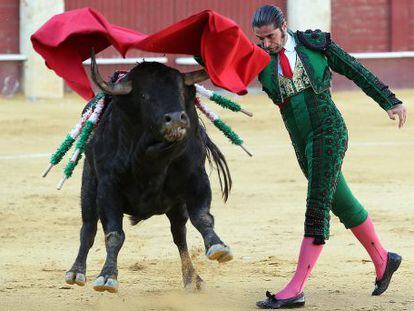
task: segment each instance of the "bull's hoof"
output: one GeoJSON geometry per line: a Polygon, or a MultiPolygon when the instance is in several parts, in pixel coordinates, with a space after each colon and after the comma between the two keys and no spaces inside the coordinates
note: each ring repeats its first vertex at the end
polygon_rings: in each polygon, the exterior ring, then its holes
{"type": "Polygon", "coordinates": [[[206,255],[210,260],[216,260],[221,263],[223,263],[229,261],[233,259],[233,255],[230,248],[229,247],[222,244],[215,244],[210,247],[207,252],[206,255]]]}
{"type": "Polygon", "coordinates": [[[205,288],[205,284],[201,277],[197,275],[195,275],[195,277],[189,282],[185,283],[184,287],[186,291],[190,292],[194,292],[204,290],[205,288]]]}
{"type": "Polygon", "coordinates": [[[65,280],[67,284],[73,285],[75,284],[81,286],[85,286],[86,282],[86,278],[85,274],[77,272],[72,271],[68,271],[65,276],[65,280]]]}
{"type": "Polygon", "coordinates": [[[100,292],[107,291],[111,293],[117,293],[118,291],[119,283],[116,279],[112,278],[105,278],[104,276],[100,276],[94,281],[93,286],[94,290],[95,290],[100,292]]]}

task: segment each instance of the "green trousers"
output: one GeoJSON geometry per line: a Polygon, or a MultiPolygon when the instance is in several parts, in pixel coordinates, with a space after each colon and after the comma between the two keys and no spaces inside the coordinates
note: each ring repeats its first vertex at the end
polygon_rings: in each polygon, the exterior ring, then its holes
{"type": "Polygon", "coordinates": [[[281,110],[282,117],[291,139],[300,166],[308,181],[307,201],[305,219],[305,236],[315,237],[315,244],[323,244],[325,239],[329,239],[329,230],[330,210],[337,216],[347,229],[360,225],[367,218],[368,214],[364,208],[352,194],[341,172],[341,168],[348,142],[348,133],[343,118],[333,102],[329,90],[319,94],[315,94],[312,89],[308,88],[290,98],[288,103],[281,110]]]}

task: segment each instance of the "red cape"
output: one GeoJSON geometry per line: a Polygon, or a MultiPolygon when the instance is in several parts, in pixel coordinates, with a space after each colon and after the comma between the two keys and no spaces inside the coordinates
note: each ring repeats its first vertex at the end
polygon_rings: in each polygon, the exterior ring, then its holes
{"type": "Polygon", "coordinates": [[[94,95],[82,62],[90,57],[90,53],[92,46],[97,53],[112,45],[124,57],[129,49],[138,49],[152,52],[197,55],[201,55],[211,80],[217,86],[242,95],[247,93],[246,88],[251,81],[268,63],[270,59],[268,54],[251,42],[237,25],[231,20],[211,10],[203,11],[168,27],[155,34],[148,35],[126,28],[110,24],[100,13],[90,8],[85,8],[62,13],[53,17],[30,37],[34,48],[46,61],[46,65],[64,79],[71,88],[86,99],[91,99],[94,95]]]}

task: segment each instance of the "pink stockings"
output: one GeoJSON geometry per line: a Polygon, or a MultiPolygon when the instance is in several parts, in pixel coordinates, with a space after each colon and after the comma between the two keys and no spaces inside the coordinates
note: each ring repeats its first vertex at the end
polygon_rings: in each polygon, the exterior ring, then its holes
{"type": "Polygon", "coordinates": [[[350,229],[367,251],[375,267],[377,280],[380,280],[384,274],[387,262],[387,252],[384,248],[380,242],[378,237],[375,231],[374,226],[369,216],[368,216],[366,220],[361,224],[350,229]]]}
{"type": "Polygon", "coordinates": [[[290,282],[280,291],[274,296],[278,299],[284,299],[291,298],[300,294],[303,290],[305,284],[310,274],[318,259],[324,245],[314,245],[313,243],[314,237],[304,237],[302,241],[298,262],[296,271],[290,282]]]}
{"type": "MultiPolygon", "coordinates": [[[[274,296],[278,299],[285,299],[294,297],[301,293],[310,274],[318,259],[324,245],[313,245],[313,237],[304,237],[301,246],[297,267],[296,271],[291,280],[284,288],[274,296]]],[[[350,229],[367,251],[373,262],[376,270],[377,279],[381,279],[385,270],[387,258],[387,252],[381,244],[376,233],[372,222],[369,216],[362,224],[350,229]]]]}

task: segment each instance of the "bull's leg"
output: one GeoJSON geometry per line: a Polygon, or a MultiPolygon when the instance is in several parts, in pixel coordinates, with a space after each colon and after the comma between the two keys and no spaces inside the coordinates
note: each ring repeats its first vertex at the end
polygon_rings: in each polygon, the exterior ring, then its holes
{"type": "Polygon", "coordinates": [[[70,269],[66,274],[65,279],[67,284],[76,284],[82,286],[84,286],[86,282],[86,262],[88,253],[93,244],[97,229],[98,214],[96,204],[96,181],[95,177],[91,175],[89,164],[85,161],[82,179],[81,201],[82,213],[82,221],[83,223],[80,232],[80,245],[78,253],[74,263],[70,269]]]}
{"type": "Polygon", "coordinates": [[[124,242],[125,236],[122,226],[122,220],[123,216],[122,205],[123,200],[118,194],[115,185],[98,185],[98,193],[97,202],[99,210],[99,214],[105,235],[105,243],[107,255],[104,265],[98,277],[94,283],[94,289],[98,291],[107,291],[114,293],[118,291],[118,286],[117,275],[118,277],[117,260],[118,254],[124,242]]]}
{"type": "Polygon", "coordinates": [[[200,290],[202,287],[203,281],[199,275],[196,272],[193,266],[188,250],[186,238],[186,223],[188,219],[188,215],[186,210],[182,206],[178,206],[168,212],[167,215],[170,221],[171,227],[171,231],[173,238],[174,242],[178,249],[180,255],[182,267],[182,272],[184,287],[194,289],[200,290]]]}
{"type": "Polygon", "coordinates": [[[208,177],[204,171],[199,177],[193,178],[192,182],[193,190],[189,199],[187,202],[187,207],[190,219],[192,223],[201,234],[204,240],[207,257],[212,260],[216,260],[220,262],[226,262],[233,259],[232,253],[229,247],[224,244],[214,230],[214,217],[210,214],[211,194],[211,190],[208,177]]]}

